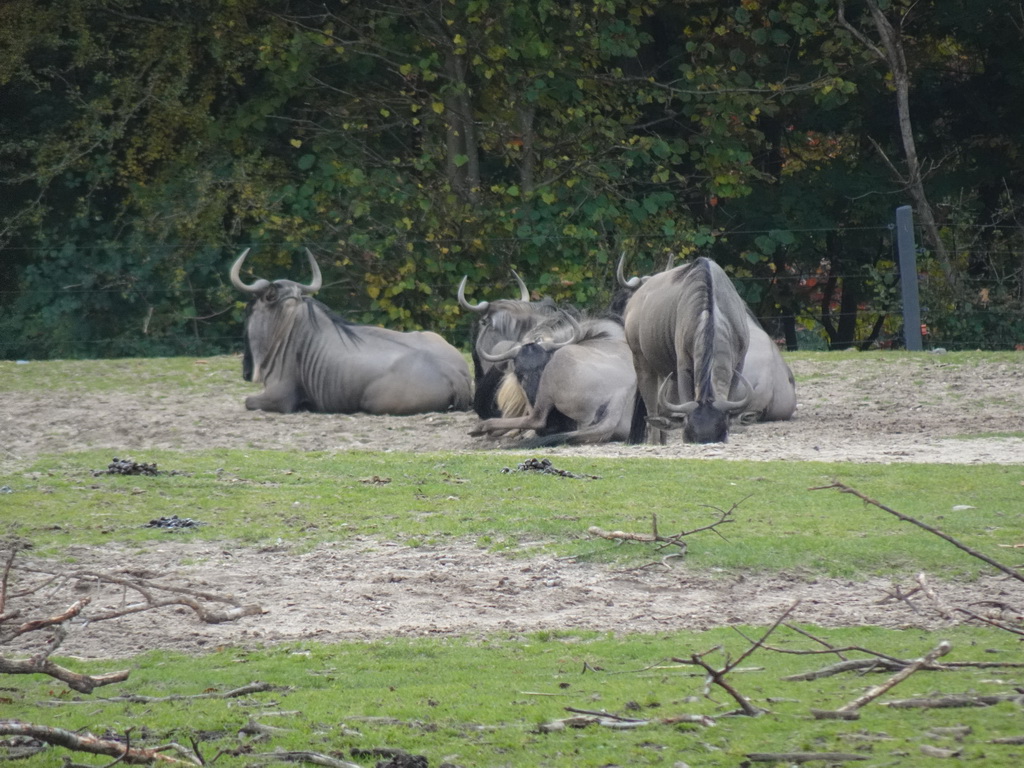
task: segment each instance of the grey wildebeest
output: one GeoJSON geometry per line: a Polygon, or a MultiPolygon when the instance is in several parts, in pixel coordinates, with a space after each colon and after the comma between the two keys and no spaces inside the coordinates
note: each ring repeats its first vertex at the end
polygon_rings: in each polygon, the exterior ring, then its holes
{"type": "Polygon", "coordinates": [[[782,357],[778,347],[764,330],[753,314],[748,310],[749,346],[744,360],[743,373],[752,390],[750,399],[739,418],[741,423],[747,424],[759,421],[783,421],[791,419],[797,407],[795,381],[791,370],[782,357]]]}
{"type": "Polygon", "coordinates": [[[521,341],[530,330],[546,320],[556,316],[561,316],[562,312],[551,298],[545,298],[539,301],[531,301],[529,291],[519,275],[513,271],[521,296],[517,299],[501,299],[470,304],[464,295],[469,276],[464,276],[458,288],[458,302],[462,308],[478,316],[474,329],[472,351],[476,389],[474,400],[474,410],[483,420],[501,415],[495,399],[507,366],[504,362],[494,363],[484,359],[483,354],[499,355],[521,341]]]}
{"type": "Polygon", "coordinates": [[[566,325],[558,318],[534,328],[528,335],[533,339],[518,343],[496,355],[483,353],[484,359],[494,363],[510,361],[512,366],[505,374],[499,393],[499,404],[505,412],[525,410],[524,415],[490,418],[480,423],[470,434],[499,436],[511,431],[534,430],[538,436],[516,447],[625,440],[629,435],[636,384],[631,353],[625,339],[624,329],[618,321],[607,318],[594,318],[577,321],[570,314],[567,318],[570,335],[565,339],[566,325]],[[517,408],[516,399],[526,400],[524,409],[517,408]]]}
{"type": "MultiPolygon", "coordinates": [[[[738,419],[743,425],[761,421],[781,421],[791,419],[797,407],[795,381],[791,370],[784,360],[777,346],[764,330],[752,311],[747,306],[747,323],[749,342],[742,369],[744,377],[751,387],[751,397],[738,419]]],[[[617,265],[617,276],[620,287],[631,296],[650,276],[626,279],[624,273],[624,254],[617,265]]]]}
{"type": "Polygon", "coordinates": [[[313,277],[309,286],[283,279],[272,282],[261,278],[248,285],[240,279],[240,270],[250,249],[246,249],[230,268],[232,286],[251,296],[246,312],[243,378],[265,385],[263,393],[245,398],[246,409],[289,413],[301,410],[330,413],[408,414],[468,409],[471,402],[471,382],[468,367],[461,353],[435,332],[399,332],[383,328],[349,323],[310,295],[322,288],[322,275],[314,256],[306,249],[313,277]]]}
{"type": "Polygon", "coordinates": [[[632,351],[639,389],[629,440],[641,443],[649,424],[651,442],[664,441],[663,430],[682,427],[685,440],[698,443],[726,442],[730,415],[744,410],[751,398],[750,386],[741,375],[749,343],[748,308],[723,270],[715,262],[702,257],[691,263],[656,274],[643,281],[626,305],[624,320],[626,337],[632,351]]]}

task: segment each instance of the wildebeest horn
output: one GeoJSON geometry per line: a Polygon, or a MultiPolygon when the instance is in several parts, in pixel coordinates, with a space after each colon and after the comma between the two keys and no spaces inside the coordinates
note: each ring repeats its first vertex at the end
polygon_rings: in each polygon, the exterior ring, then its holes
{"type": "Polygon", "coordinates": [[[481,313],[486,311],[489,305],[488,301],[482,301],[475,305],[470,304],[465,297],[465,289],[468,279],[468,275],[465,275],[460,283],[458,290],[458,301],[460,306],[464,309],[474,312],[481,313]]]}
{"type": "Polygon", "coordinates": [[[230,279],[233,286],[237,289],[244,292],[254,294],[262,294],[270,285],[269,281],[261,278],[256,280],[250,285],[245,284],[240,277],[240,269],[250,250],[247,247],[233,264],[230,271],[230,279]]]}
{"type": "Polygon", "coordinates": [[[621,253],[617,266],[616,274],[619,285],[623,288],[633,290],[639,287],[642,283],[641,278],[637,276],[631,277],[628,281],[625,277],[624,268],[626,257],[625,251],[621,253]]]}
{"type": "Polygon", "coordinates": [[[322,286],[322,276],[316,260],[309,248],[305,248],[313,274],[313,278],[310,284],[302,286],[302,293],[307,294],[313,294],[319,291],[322,286]]]}
{"type": "MultiPolygon", "coordinates": [[[[563,318],[572,328],[573,332],[569,338],[558,342],[550,339],[533,341],[546,351],[551,352],[558,349],[578,342],[583,335],[583,331],[578,321],[571,314],[564,314],[563,318]]],[[[485,361],[493,363],[502,362],[516,357],[524,346],[532,342],[527,341],[518,343],[499,353],[495,354],[482,350],[477,350],[477,354],[485,361]]]]}
{"type": "Polygon", "coordinates": [[[698,406],[697,401],[690,401],[686,403],[679,404],[670,402],[667,397],[666,393],[666,389],[670,382],[675,381],[675,374],[668,376],[659,388],[658,395],[658,411],[667,413],[677,416],[684,416],[693,412],[698,406]]]}
{"type": "Polygon", "coordinates": [[[492,354],[482,349],[477,350],[477,354],[484,360],[491,363],[496,363],[505,361],[514,358],[522,348],[523,344],[519,343],[512,346],[500,353],[496,354],[492,354]]]}
{"type": "Polygon", "coordinates": [[[572,335],[567,339],[560,341],[556,341],[552,339],[537,342],[547,351],[553,351],[562,347],[577,343],[583,335],[582,329],[578,321],[570,314],[565,313],[561,316],[572,328],[572,335]]]}
{"type": "Polygon", "coordinates": [[[512,269],[512,273],[520,289],[520,300],[526,302],[530,301],[530,293],[526,285],[516,271],[512,269]]]}
{"type": "Polygon", "coordinates": [[[740,373],[738,376],[744,388],[744,394],[740,400],[734,401],[722,400],[724,401],[715,401],[713,405],[718,410],[723,413],[738,412],[742,410],[750,400],[754,391],[745,377],[740,373]]]}

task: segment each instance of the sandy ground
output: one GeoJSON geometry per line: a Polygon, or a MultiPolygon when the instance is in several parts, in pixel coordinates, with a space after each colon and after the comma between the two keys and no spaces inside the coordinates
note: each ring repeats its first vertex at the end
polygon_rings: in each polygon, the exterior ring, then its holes
{"type": "MultiPolygon", "coordinates": [[[[801,604],[791,619],[826,626],[873,625],[934,629],[948,623],[940,605],[961,606],[994,599],[1024,608],[1024,593],[1018,583],[995,577],[966,585],[932,580],[935,600],[920,593],[910,601],[885,600],[894,587],[887,579],[853,583],[784,573],[768,578],[697,572],[685,566],[616,572],[607,567],[550,558],[520,560],[482,551],[470,543],[411,548],[378,541],[323,546],[310,553],[217,547],[178,536],[143,550],[108,547],[73,553],[92,570],[151,578],[203,590],[231,593],[244,603],[259,603],[266,612],[223,624],[202,624],[185,608],[169,608],[75,628],[64,642],[63,652],[84,657],[121,657],[156,648],[196,651],[227,645],[251,645],[301,640],[376,639],[389,636],[461,635],[577,628],[651,632],[703,628],[732,623],[766,624],[799,598],[801,604]]],[[[1024,481],[1024,439],[994,434],[1023,431],[1024,361],[963,366],[947,363],[941,355],[864,360],[853,354],[794,362],[800,406],[793,422],[755,425],[735,432],[727,445],[690,446],[677,439],[667,446],[604,445],[543,450],[554,461],[570,455],[767,460],[1020,464],[1024,481]]],[[[0,404],[0,468],[12,473],[42,453],[102,447],[143,460],[145,448],[199,449],[217,446],[299,450],[492,451],[496,444],[467,435],[477,418],[469,413],[392,417],[246,412],[240,402],[249,385],[198,397],[180,391],[170,382],[139,394],[110,390],[83,398],[55,398],[52,392],[8,393],[0,404]]],[[[71,580],[48,595],[61,606],[89,593],[92,611],[121,605],[122,591],[71,580]]],[[[509,464],[526,456],[516,452],[503,454],[509,464]]]]}

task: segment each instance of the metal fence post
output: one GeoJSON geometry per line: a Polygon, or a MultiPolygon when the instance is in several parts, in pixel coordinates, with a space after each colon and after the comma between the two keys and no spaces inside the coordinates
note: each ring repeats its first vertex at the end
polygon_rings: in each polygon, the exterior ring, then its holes
{"type": "Polygon", "coordinates": [[[911,206],[905,205],[896,209],[896,225],[904,324],[904,340],[907,351],[922,351],[923,347],[918,284],[918,275],[916,263],[916,248],[913,231],[913,215],[911,206]]]}

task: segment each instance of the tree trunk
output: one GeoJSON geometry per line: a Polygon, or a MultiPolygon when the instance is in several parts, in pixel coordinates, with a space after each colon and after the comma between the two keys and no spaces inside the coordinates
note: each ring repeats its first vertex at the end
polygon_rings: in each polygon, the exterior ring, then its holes
{"type": "Polygon", "coordinates": [[[837,8],[837,21],[878,58],[889,66],[895,89],[899,129],[907,167],[907,175],[899,180],[905,184],[911,196],[926,239],[933,249],[950,287],[955,288],[957,280],[948,252],[942,239],[924,188],[921,164],[917,154],[910,109],[910,76],[901,37],[875,0],[864,0],[881,42],[880,48],[845,18],[845,1],[839,0],[837,8]]]}

